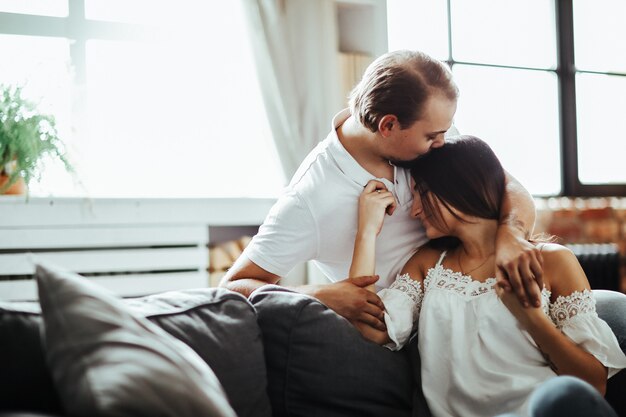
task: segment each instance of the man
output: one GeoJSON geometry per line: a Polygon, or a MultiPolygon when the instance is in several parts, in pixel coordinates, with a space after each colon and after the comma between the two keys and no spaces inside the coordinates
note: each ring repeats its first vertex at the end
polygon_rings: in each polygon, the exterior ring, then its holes
{"type": "MultiPolygon", "coordinates": [[[[420,223],[409,216],[412,200],[409,171],[397,166],[400,162],[412,160],[445,143],[444,135],[450,129],[456,109],[458,92],[450,71],[445,65],[423,53],[411,51],[397,51],[383,55],[368,67],[361,81],[351,94],[350,107],[334,117],[331,133],[305,159],[291,181],[287,189],[271,210],[259,232],[223,279],[221,285],[247,296],[257,288],[268,283],[275,284],[297,264],[313,259],[333,284],[299,286],[294,290],[314,296],[362,330],[365,325],[384,331],[383,304],[376,295],[364,288],[374,283],[383,288],[388,286],[411,255],[427,240],[420,223]],[[377,241],[376,263],[378,276],[347,279],[357,227],[358,198],[366,184],[373,179],[380,181],[394,196],[396,204],[388,210],[388,217],[377,241]]],[[[508,288],[514,290],[523,303],[539,303],[541,280],[541,254],[525,240],[533,228],[535,213],[532,197],[515,181],[508,176],[506,197],[503,203],[504,216],[498,231],[496,261],[500,269],[498,280],[508,280],[508,288]]]]}

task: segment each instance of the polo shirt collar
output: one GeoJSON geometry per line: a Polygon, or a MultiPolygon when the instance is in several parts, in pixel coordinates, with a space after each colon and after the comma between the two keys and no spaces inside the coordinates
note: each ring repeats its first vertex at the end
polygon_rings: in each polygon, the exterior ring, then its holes
{"type": "MultiPolygon", "coordinates": [[[[335,116],[332,121],[331,131],[329,135],[329,141],[328,148],[333,158],[336,162],[340,170],[347,176],[362,187],[365,187],[370,180],[375,179],[384,183],[390,191],[394,192],[396,187],[392,182],[384,178],[378,178],[374,176],[366,170],[352,157],[339,140],[336,129],[340,126],[350,117],[350,113],[349,109],[344,109],[335,116]]],[[[394,166],[394,179],[398,180],[398,168],[394,166]]]]}

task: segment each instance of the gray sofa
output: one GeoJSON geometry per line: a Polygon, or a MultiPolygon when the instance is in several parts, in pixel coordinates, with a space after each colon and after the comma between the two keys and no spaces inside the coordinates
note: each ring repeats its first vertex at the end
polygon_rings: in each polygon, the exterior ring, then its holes
{"type": "MultiPolygon", "coordinates": [[[[258,416],[366,416],[429,416],[421,393],[415,342],[398,352],[393,352],[364,340],[348,322],[312,298],[274,286],[260,288],[249,300],[223,289],[202,289],[164,293],[141,298],[124,300],[125,305],[136,314],[146,318],[189,346],[208,364],[218,378],[231,405],[239,417],[258,416]]],[[[38,303],[0,303],[0,417],[63,416],[67,414],[48,369],[40,335],[42,320],[38,303]]],[[[619,334],[622,348],[626,350],[626,296],[617,293],[597,292],[600,313],[619,334]]],[[[620,415],[626,415],[626,406],[623,394],[626,390],[626,373],[622,372],[610,380],[607,397],[620,415]]]]}

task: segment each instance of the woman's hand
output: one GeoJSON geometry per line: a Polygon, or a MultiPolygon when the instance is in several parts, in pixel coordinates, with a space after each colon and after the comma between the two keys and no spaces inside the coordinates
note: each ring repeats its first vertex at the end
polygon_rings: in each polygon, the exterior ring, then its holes
{"type": "Polygon", "coordinates": [[[382,228],[385,213],[391,215],[395,209],[397,204],[392,193],[388,191],[385,185],[381,182],[374,180],[370,180],[359,198],[359,209],[358,232],[361,234],[374,234],[376,237],[380,232],[382,228]]]}
{"type": "Polygon", "coordinates": [[[502,302],[513,315],[527,331],[533,328],[542,321],[549,320],[541,306],[537,307],[534,306],[524,307],[522,303],[516,295],[515,293],[505,290],[501,283],[496,283],[495,288],[497,294],[502,302]]]}
{"type": "MultiPolygon", "coordinates": [[[[353,278],[356,277],[376,275],[375,270],[375,258],[376,240],[377,236],[382,229],[385,213],[392,214],[396,206],[396,202],[391,192],[389,192],[383,183],[372,179],[365,187],[359,198],[358,227],[352,261],[349,272],[349,277],[353,278]]],[[[372,285],[365,288],[375,294],[376,288],[372,285]]]]}
{"type": "Polygon", "coordinates": [[[514,219],[511,224],[507,223],[501,223],[496,234],[496,278],[502,287],[515,293],[522,304],[529,306],[540,306],[541,300],[541,290],[544,286],[543,279],[543,261],[540,249],[535,245],[527,241],[523,226],[516,227],[514,219]]]}

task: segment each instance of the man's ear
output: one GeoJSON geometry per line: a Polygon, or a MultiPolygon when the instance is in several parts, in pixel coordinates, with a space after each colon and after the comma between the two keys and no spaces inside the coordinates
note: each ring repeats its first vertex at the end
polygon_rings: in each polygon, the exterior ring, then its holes
{"type": "Polygon", "coordinates": [[[397,117],[394,115],[388,114],[381,117],[378,123],[378,130],[383,137],[387,137],[391,134],[392,130],[400,127],[397,117]]]}

